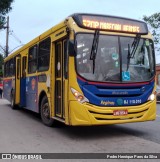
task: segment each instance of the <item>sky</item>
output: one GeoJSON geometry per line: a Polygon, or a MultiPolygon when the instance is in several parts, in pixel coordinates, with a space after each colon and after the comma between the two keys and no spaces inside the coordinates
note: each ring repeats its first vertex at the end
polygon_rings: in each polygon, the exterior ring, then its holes
{"type": "MultiPolygon", "coordinates": [[[[50,28],[63,20],[70,15],[74,13],[94,13],[106,15],[111,15],[131,18],[135,19],[142,20],[143,16],[145,15],[149,16],[157,12],[160,12],[160,0],[131,0],[133,1],[127,0],[24,0],[14,0],[12,6],[13,10],[9,13],[10,21],[10,26],[9,47],[9,51],[13,51],[16,47],[17,48],[23,44],[25,44],[39,35],[50,28]]],[[[4,47],[6,38],[6,31],[0,31],[0,45],[4,47]]],[[[157,55],[156,62],[160,64],[160,55],[157,55]]]]}

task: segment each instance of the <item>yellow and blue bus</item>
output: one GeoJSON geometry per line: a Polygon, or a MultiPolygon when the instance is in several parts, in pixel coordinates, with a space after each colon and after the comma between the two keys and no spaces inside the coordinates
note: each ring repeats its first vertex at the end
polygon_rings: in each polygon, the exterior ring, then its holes
{"type": "Polygon", "coordinates": [[[40,114],[42,121],[45,125],[50,126],[54,124],[56,120],[66,124],[75,126],[80,125],[86,126],[91,125],[101,125],[148,121],[156,119],[156,107],[155,68],[155,58],[154,45],[151,34],[149,32],[146,23],[138,20],[120,17],[103,15],[77,13],[70,16],[60,23],[37,37],[12,54],[5,58],[4,73],[4,97],[11,102],[11,106],[14,110],[16,107],[25,108],[40,114]]]}

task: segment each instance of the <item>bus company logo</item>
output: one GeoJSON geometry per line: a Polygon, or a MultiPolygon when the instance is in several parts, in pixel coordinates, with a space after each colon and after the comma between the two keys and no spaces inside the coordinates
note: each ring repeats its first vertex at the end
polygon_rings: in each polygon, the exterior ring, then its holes
{"type": "Polygon", "coordinates": [[[119,98],[118,100],[117,98],[117,103],[119,106],[123,105],[123,99],[119,98]]]}
{"type": "Polygon", "coordinates": [[[106,105],[104,106],[111,105],[115,105],[115,103],[110,101],[103,101],[102,99],[101,104],[102,105],[106,105]]]}
{"type": "Polygon", "coordinates": [[[145,92],[146,89],[144,85],[141,89],[142,92],[145,92]]]}
{"type": "Polygon", "coordinates": [[[33,78],[31,82],[32,91],[33,90],[35,90],[36,80],[33,78]]]}

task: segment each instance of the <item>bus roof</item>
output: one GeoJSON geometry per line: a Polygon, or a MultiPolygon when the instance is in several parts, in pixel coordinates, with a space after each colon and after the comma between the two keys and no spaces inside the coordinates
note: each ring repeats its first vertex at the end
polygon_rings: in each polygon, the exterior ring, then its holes
{"type": "MultiPolygon", "coordinates": [[[[121,17],[106,15],[93,14],[83,13],[75,13],[71,15],[67,17],[67,19],[72,18],[74,18],[73,19],[79,27],[86,29],[94,30],[97,29],[107,31],[115,32],[119,32],[131,34],[148,34],[148,28],[145,22],[137,20],[121,17]]],[[[49,35],[54,32],[66,26],[66,19],[65,20],[54,26],[31,41],[11,54],[7,57],[5,58],[5,62],[6,61],[13,57],[17,55],[24,50],[32,46],[38,42],[44,39],[49,35]]]]}
{"type": "Polygon", "coordinates": [[[6,61],[13,57],[17,55],[27,48],[31,47],[32,46],[38,42],[44,39],[52,33],[62,28],[66,25],[65,22],[66,21],[63,21],[58,24],[54,26],[40,35],[35,38],[26,44],[22,47],[10,54],[3,60],[6,61]]]}

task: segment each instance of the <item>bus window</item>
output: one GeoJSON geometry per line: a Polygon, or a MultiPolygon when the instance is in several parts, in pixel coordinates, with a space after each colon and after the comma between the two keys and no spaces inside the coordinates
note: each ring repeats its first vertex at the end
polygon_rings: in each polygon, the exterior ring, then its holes
{"type": "Polygon", "coordinates": [[[55,65],[55,68],[57,68],[56,72],[56,76],[57,78],[61,77],[61,72],[60,68],[61,64],[61,56],[60,58],[61,54],[61,45],[59,42],[56,46],[56,51],[57,55],[56,60],[57,65],[55,65]]]}
{"type": "Polygon", "coordinates": [[[44,71],[48,70],[50,61],[50,48],[51,40],[52,39],[48,38],[47,39],[41,42],[40,42],[39,46],[38,61],[38,71],[44,71]]]}
{"type": "Polygon", "coordinates": [[[11,59],[9,63],[9,68],[10,70],[9,75],[12,76],[15,74],[15,64],[14,59],[11,59]]]}
{"type": "Polygon", "coordinates": [[[129,58],[128,57],[128,44],[132,45],[134,41],[134,38],[128,37],[121,37],[120,40],[121,44],[122,62],[122,71],[124,71],[128,70],[130,74],[130,81],[147,81],[151,79],[153,77],[154,73],[154,58],[152,48],[153,50],[153,42],[150,40],[141,38],[138,45],[133,57],[129,58]]]}
{"type": "Polygon", "coordinates": [[[26,75],[26,65],[27,57],[26,56],[22,58],[22,77],[25,77],[26,75]]]}
{"type": "Polygon", "coordinates": [[[94,67],[93,66],[93,62],[90,58],[91,51],[93,39],[93,34],[77,34],[77,55],[76,57],[77,71],[80,75],[88,80],[99,81],[119,81],[120,79],[120,75],[119,56],[118,37],[116,36],[99,35],[99,41],[97,55],[95,61],[95,67],[94,67]],[[95,71],[95,73],[93,73],[93,67],[94,69],[95,71]]]}
{"type": "Polygon", "coordinates": [[[32,73],[36,72],[37,68],[37,45],[34,46],[29,49],[28,62],[28,73],[32,73]]]}
{"type": "Polygon", "coordinates": [[[20,79],[20,59],[18,57],[17,64],[17,77],[16,75],[17,79],[20,79]]]}
{"type": "Polygon", "coordinates": [[[5,64],[4,69],[5,75],[4,73],[5,77],[9,76],[9,62],[8,60],[5,64]]]}
{"type": "Polygon", "coordinates": [[[67,46],[67,42],[65,39],[64,44],[64,76],[66,80],[68,77],[68,57],[67,46]]]}

